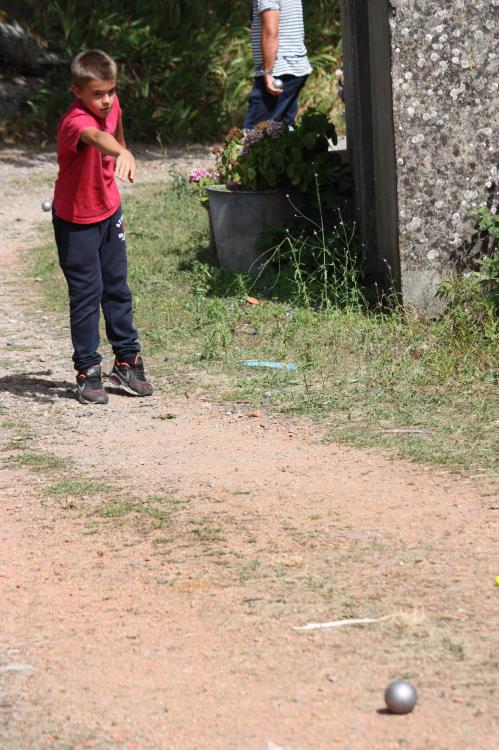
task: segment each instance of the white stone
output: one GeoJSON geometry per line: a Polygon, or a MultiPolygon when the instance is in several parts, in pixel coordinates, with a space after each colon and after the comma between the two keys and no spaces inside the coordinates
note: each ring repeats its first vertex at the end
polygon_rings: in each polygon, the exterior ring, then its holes
{"type": "Polygon", "coordinates": [[[418,217],[414,217],[411,221],[407,226],[407,230],[410,231],[414,231],[418,229],[422,226],[422,220],[418,217]]]}

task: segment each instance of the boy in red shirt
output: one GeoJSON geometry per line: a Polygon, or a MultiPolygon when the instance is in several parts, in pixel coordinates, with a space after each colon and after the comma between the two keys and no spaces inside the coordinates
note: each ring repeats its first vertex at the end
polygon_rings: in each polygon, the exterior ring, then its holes
{"type": "Polygon", "coordinates": [[[102,382],[99,330],[100,306],[103,310],[107,336],[115,355],[115,362],[109,377],[112,383],[131,395],[148,396],[154,391],[145,376],[138,337],[132,318],[132,297],[127,282],[127,263],[123,217],[115,176],[124,181],[135,182],[136,161],[125,145],[121,108],[116,93],[117,66],[109,56],[97,49],[78,54],[71,63],[72,89],[75,99],[60,121],[57,136],[57,149],[59,168],[53,200],[53,223],[60,265],[68,284],[71,332],[78,398],[83,403],[105,404],[109,401],[102,382]]]}

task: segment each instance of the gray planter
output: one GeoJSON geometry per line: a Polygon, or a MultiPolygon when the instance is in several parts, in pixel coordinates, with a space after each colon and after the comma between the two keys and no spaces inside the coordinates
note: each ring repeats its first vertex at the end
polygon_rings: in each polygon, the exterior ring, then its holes
{"type": "Polygon", "coordinates": [[[235,271],[257,273],[265,259],[257,249],[257,241],[263,229],[272,226],[285,226],[293,216],[293,209],[284,193],[272,191],[231,191],[222,185],[208,187],[210,217],[220,266],[235,271]]]}

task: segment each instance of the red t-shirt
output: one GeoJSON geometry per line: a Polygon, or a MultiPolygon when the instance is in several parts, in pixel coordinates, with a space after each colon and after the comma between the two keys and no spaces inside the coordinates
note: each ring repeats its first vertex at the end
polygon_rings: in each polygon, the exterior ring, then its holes
{"type": "Polygon", "coordinates": [[[117,96],[115,97],[112,109],[105,118],[97,117],[87,110],[81,102],[75,100],[61,119],[57,134],[57,151],[59,171],[55,186],[53,205],[56,215],[63,220],[79,224],[96,223],[112,216],[120,204],[120,196],[114,177],[114,157],[104,155],[94,147],[83,143],[80,139],[82,133],[85,129],[93,127],[115,135],[118,121],[122,113],[117,96]]]}

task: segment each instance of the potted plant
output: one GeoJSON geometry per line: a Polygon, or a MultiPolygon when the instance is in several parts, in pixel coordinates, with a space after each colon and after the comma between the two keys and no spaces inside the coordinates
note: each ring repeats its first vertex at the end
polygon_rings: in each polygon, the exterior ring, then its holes
{"type": "MultiPolygon", "coordinates": [[[[217,170],[210,171],[202,167],[196,167],[189,172],[188,179],[189,183],[196,185],[200,202],[202,206],[208,210],[208,200],[207,187],[220,183],[220,176],[217,170]]],[[[210,249],[214,254],[216,251],[216,246],[212,222],[211,215],[208,211],[209,220],[210,242],[210,249]]]]}
{"type": "Polygon", "coordinates": [[[341,179],[344,166],[340,155],[331,149],[337,142],[336,130],[324,115],[313,110],[307,110],[295,130],[282,123],[268,120],[249,131],[231,130],[218,154],[217,167],[222,184],[206,186],[210,216],[220,265],[231,270],[257,272],[264,259],[258,249],[258,239],[262,231],[270,226],[284,226],[293,219],[294,208],[310,190],[330,186],[341,179]]]}

